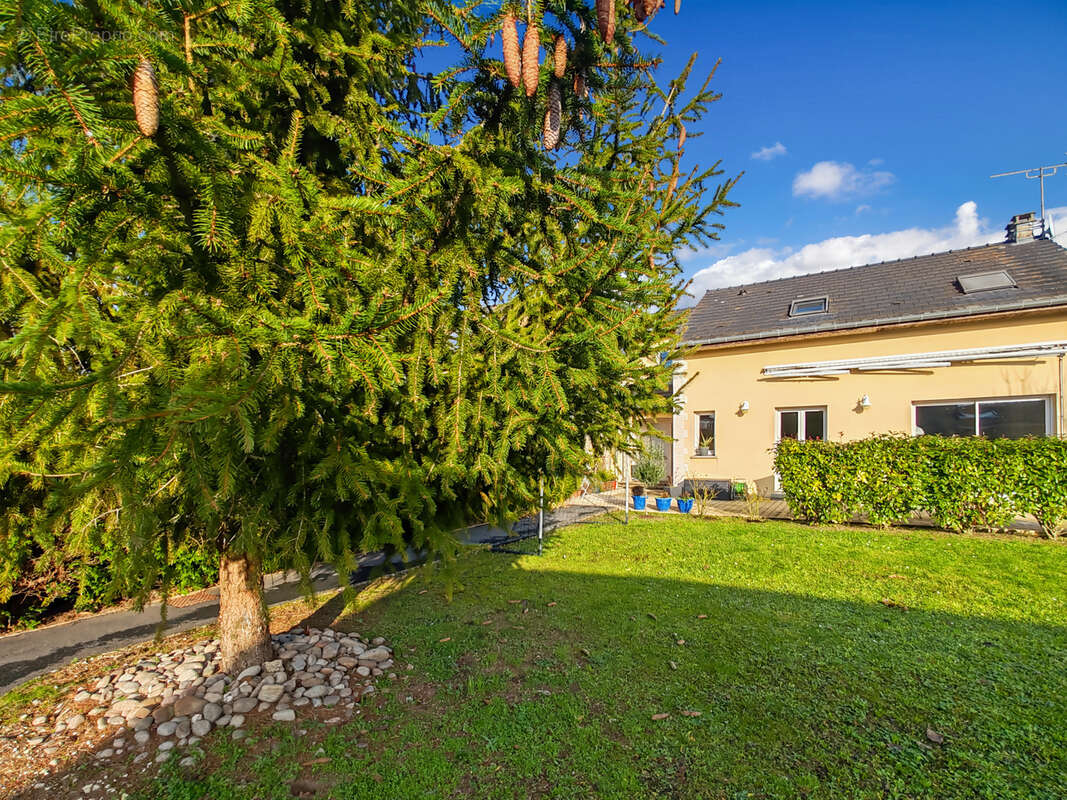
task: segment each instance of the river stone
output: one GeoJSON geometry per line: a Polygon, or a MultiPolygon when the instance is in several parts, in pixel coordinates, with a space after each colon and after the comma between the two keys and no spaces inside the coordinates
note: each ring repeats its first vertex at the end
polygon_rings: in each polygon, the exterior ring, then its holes
{"type": "Polygon", "coordinates": [[[193,696],[185,696],[177,700],[174,704],[174,712],[176,716],[192,716],[193,714],[200,713],[207,703],[201,698],[193,696]]]}
{"type": "Polygon", "coordinates": [[[149,741],[151,737],[150,733],[146,730],[134,732],[134,740],[140,745],[144,745],[149,741]]]}
{"type": "Polygon", "coordinates": [[[303,695],[305,698],[312,699],[324,697],[328,692],[328,690],[325,686],[319,685],[308,688],[303,695]]]}
{"type": "Polygon", "coordinates": [[[84,715],[80,714],[75,714],[65,720],[66,727],[70,730],[74,730],[81,726],[84,723],[85,719],[84,715]]]}
{"type": "Polygon", "coordinates": [[[285,691],[283,686],[276,684],[266,684],[261,687],[259,694],[259,699],[264,702],[270,703],[277,702],[283,696],[285,691]]]}
{"type": "Polygon", "coordinates": [[[137,709],[142,708],[141,701],[129,699],[123,699],[112,704],[109,710],[109,716],[127,716],[137,709]]]}
{"type": "Polygon", "coordinates": [[[384,647],[378,646],[366,651],[361,655],[361,659],[369,661],[379,662],[387,660],[391,657],[390,651],[384,647]]]}
{"type": "Polygon", "coordinates": [[[244,670],[238,675],[236,680],[239,681],[259,675],[262,669],[261,665],[256,664],[249,667],[244,670]]]}
{"type": "Polygon", "coordinates": [[[196,737],[202,737],[207,735],[212,730],[212,723],[206,719],[200,719],[193,722],[191,726],[191,733],[196,737]]]}
{"type": "Polygon", "coordinates": [[[237,714],[244,714],[253,710],[257,704],[257,700],[253,698],[246,698],[242,697],[233,702],[233,712],[237,714]]]}
{"type": "Polygon", "coordinates": [[[165,723],[171,720],[174,716],[174,709],[173,705],[162,705],[153,710],[152,717],[156,723],[165,723]]]}
{"type": "Polygon", "coordinates": [[[204,706],[201,712],[205,720],[212,723],[219,719],[223,713],[221,706],[216,703],[210,702],[204,706]]]}
{"type": "Polygon", "coordinates": [[[295,720],[295,712],[292,708],[276,711],[271,717],[276,721],[290,722],[295,720]]]}
{"type": "Polygon", "coordinates": [[[157,727],[156,732],[160,737],[168,737],[174,735],[177,729],[177,723],[173,721],[169,721],[162,723],[157,727]]]}
{"type": "Polygon", "coordinates": [[[245,716],[241,714],[234,714],[229,721],[229,727],[236,729],[241,728],[244,724],[245,720],[245,716]]]}

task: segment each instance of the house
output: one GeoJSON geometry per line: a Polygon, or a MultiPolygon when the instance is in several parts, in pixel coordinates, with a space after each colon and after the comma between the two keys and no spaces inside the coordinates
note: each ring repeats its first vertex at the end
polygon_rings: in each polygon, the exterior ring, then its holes
{"type": "Polygon", "coordinates": [[[683,338],[692,351],[675,375],[683,409],[675,415],[658,420],[655,425],[672,440],[665,453],[672,480],[709,479],[724,487],[737,480],[754,481],[764,494],[776,491],[772,447],[782,437],[847,441],[882,433],[1006,436],[1064,435],[1064,355],[1067,351],[1067,250],[1054,242],[1042,221],[1028,214],[1013,217],[1003,243],[708,291],[688,315],[683,338]]]}

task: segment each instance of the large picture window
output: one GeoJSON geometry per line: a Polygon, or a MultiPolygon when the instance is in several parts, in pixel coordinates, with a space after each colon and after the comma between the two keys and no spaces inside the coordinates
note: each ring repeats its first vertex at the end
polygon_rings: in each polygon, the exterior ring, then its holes
{"type": "Polygon", "coordinates": [[[715,445],[715,416],[714,412],[697,413],[697,435],[696,450],[695,454],[698,456],[713,456],[716,454],[715,445]]]}
{"type": "Polygon", "coordinates": [[[1027,436],[1042,436],[1050,433],[1050,405],[1047,398],[1012,398],[940,403],[923,403],[914,405],[914,431],[916,435],[973,436],[984,436],[990,438],[1021,438],[1027,436]]]}

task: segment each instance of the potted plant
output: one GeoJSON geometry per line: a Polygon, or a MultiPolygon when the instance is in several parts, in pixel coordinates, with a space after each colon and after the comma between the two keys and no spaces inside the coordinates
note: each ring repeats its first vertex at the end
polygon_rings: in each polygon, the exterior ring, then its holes
{"type": "Polygon", "coordinates": [[[655,500],[656,506],[658,511],[670,511],[672,497],[668,496],[666,497],[656,497],[655,500]]]}
{"type": "Polygon", "coordinates": [[[693,507],[694,499],[691,491],[683,491],[676,501],[679,512],[686,514],[690,513],[693,507]]]}
{"type": "Polygon", "coordinates": [[[607,469],[599,471],[598,476],[601,486],[601,491],[612,491],[618,488],[617,476],[613,470],[607,469]]]}
{"type": "MultiPolygon", "coordinates": [[[[634,510],[643,510],[646,506],[647,501],[646,492],[646,487],[650,488],[663,482],[666,471],[661,457],[656,454],[645,451],[639,456],[634,465],[633,472],[634,477],[641,486],[633,488],[634,510]]],[[[668,510],[660,508],[659,498],[657,498],[657,509],[662,510],[668,510]]],[[[669,510],[669,497],[667,506],[669,510]]]]}
{"type": "Polygon", "coordinates": [[[705,437],[700,440],[700,444],[696,449],[695,455],[707,457],[713,455],[713,437],[705,437]]]}

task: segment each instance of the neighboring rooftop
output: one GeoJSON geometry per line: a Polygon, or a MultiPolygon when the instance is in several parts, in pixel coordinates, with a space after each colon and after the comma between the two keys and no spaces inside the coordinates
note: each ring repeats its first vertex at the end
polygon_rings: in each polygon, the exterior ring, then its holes
{"type": "Polygon", "coordinates": [[[689,344],[715,344],[838,330],[1067,305],[1067,250],[1047,238],[1019,239],[977,247],[708,291],[690,313],[683,338],[689,344]],[[826,299],[824,312],[808,310],[816,307],[807,301],[826,299]]]}

